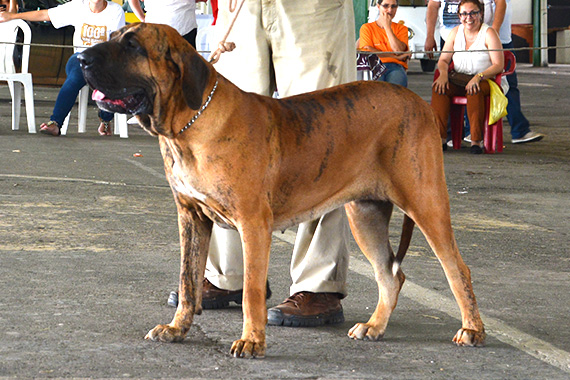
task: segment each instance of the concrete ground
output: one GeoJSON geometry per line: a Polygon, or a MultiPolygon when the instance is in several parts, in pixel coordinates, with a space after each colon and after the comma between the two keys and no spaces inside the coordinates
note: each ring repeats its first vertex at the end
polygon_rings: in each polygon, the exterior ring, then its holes
{"type": "MultiPolygon", "coordinates": [[[[450,342],[461,322],[441,267],[417,228],[403,267],[408,279],[382,342],[361,342],[348,339],[345,332],[355,323],[368,320],[378,295],[370,267],[352,241],[348,296],[343,302],[346,322],[341,325],[301,329],[278,327],[267,328],[268,350],[264,360],[239,360],[227,355],[231,342],[239,337],[242,324],[241,308],[205,312],[197,317],[186,341],[178,344],[155,343],[142,339],[148,330],[171,319],[175,310],[166,306],[167,294],[177,286],[179,255],[176,210],[164,176],[157,140],[136,127],[130,127],[128,140],[96,135],[96,111],[90,108],[87,134],[78,134],[73,122],[67,137],[57,138],[27,134],[23,117],[20,131],[10,131],[10,97],[6,86],[0,87],[0,354],[0,378],[94,378],[419,379],[568,379],[570,375],[570,262],[568,216],[570,208],[570,118],[569,65],[537,69],[521,64],[518,70],[524,110],[535,131],[548,134],[542,142],[512,146],[507,123],[505,127],[505,148],[502,154],[473,156],[465,149],[444,153],[454,229],[463,258],[471,268],[475,292],[489,334],[486,348],[457,348],[450,342]]],[[[275,234],[270,270],[270,281],[274,296],[267,303],[273,307],[287,296],[290,283],[289,266],[294,230],[275,234]]],[[[37,124],[48,119],[58,89],[35,88],[37,124]]],[[[410,70],[410,88],[428,100],[432,75],[421,73],[415,61],[410,70]]],[[[394,214],[392,244],[398,245],[401,213],[394,214]]]]}

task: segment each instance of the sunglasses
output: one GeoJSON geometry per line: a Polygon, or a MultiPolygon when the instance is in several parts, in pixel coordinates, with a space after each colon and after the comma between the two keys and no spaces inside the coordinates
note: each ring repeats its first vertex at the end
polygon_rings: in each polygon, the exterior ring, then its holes
{"type": "Polygon", "coordinates": [[[473,18],[482,12],[478,11],[472,11],[470,12],[462,12],[457,15],[462,18],[467,18],[468,16],[473,18]]]}
{"type": "Polygon", "coordinates": [[[396,4],[381,4],[381,6],[385,9],[390,9],[388,8],[394,9],[398,8],[398,5],[396,4]]]}

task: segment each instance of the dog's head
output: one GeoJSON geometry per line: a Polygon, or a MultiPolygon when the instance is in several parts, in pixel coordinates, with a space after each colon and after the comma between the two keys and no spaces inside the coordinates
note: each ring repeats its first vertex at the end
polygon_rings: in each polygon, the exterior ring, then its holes
{"type": "Polygon", "coordinates": [[[139,122],[150,134],[174,137],[173,127],[177,131],[189,121],[182,116],[188,114],[189,109],[198,110],[202,104],[204,91],[213,69],[177,31],[169,26],[141,23],[126,26],[113,33],[109,41],[96,45],[82,52],[78,57],[86,81],[94,90],[93,98],[101,109],[111,112],[135,114],[139,116],[139,122]]]}

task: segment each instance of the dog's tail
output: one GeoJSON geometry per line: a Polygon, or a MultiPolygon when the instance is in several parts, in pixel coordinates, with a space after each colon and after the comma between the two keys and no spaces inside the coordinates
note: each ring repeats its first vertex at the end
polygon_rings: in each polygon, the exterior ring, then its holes
{"type": "Polygon", "coordinates": [[[409,247],[411,240],[415,223],[408,215],[404,214],[401,237],[400,242],[397,253],[394,260],[392,267],[393,276],[397,276],[396,275],[405,256],[409,247]]]}

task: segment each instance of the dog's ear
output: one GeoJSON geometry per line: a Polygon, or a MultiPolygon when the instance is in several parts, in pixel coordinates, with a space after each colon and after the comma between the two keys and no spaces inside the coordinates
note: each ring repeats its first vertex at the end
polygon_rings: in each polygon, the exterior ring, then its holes
{"type": "Polygon", "coordinates": [[[202,103],[203,94],[209,79],[210,73],[210,69],[207,63],[187,41],[183,40],[183,42],[178,45],[176,49],[169,49],[172,59],[178,67],[180,73],[182,90],[183,96],[186,103],[189,107],[195,110],[199,109],[202,103]]]}
{"type": "Polygon", "coordinates": [[[182,89],[185,100],[189,107],[195,110],[199,109],[202,103],[202,97],[209,79],[210,71],[204,59],[190,46],[189,46],[192,53],[185,62],[184,70],[182,76],[182,89]]]}

